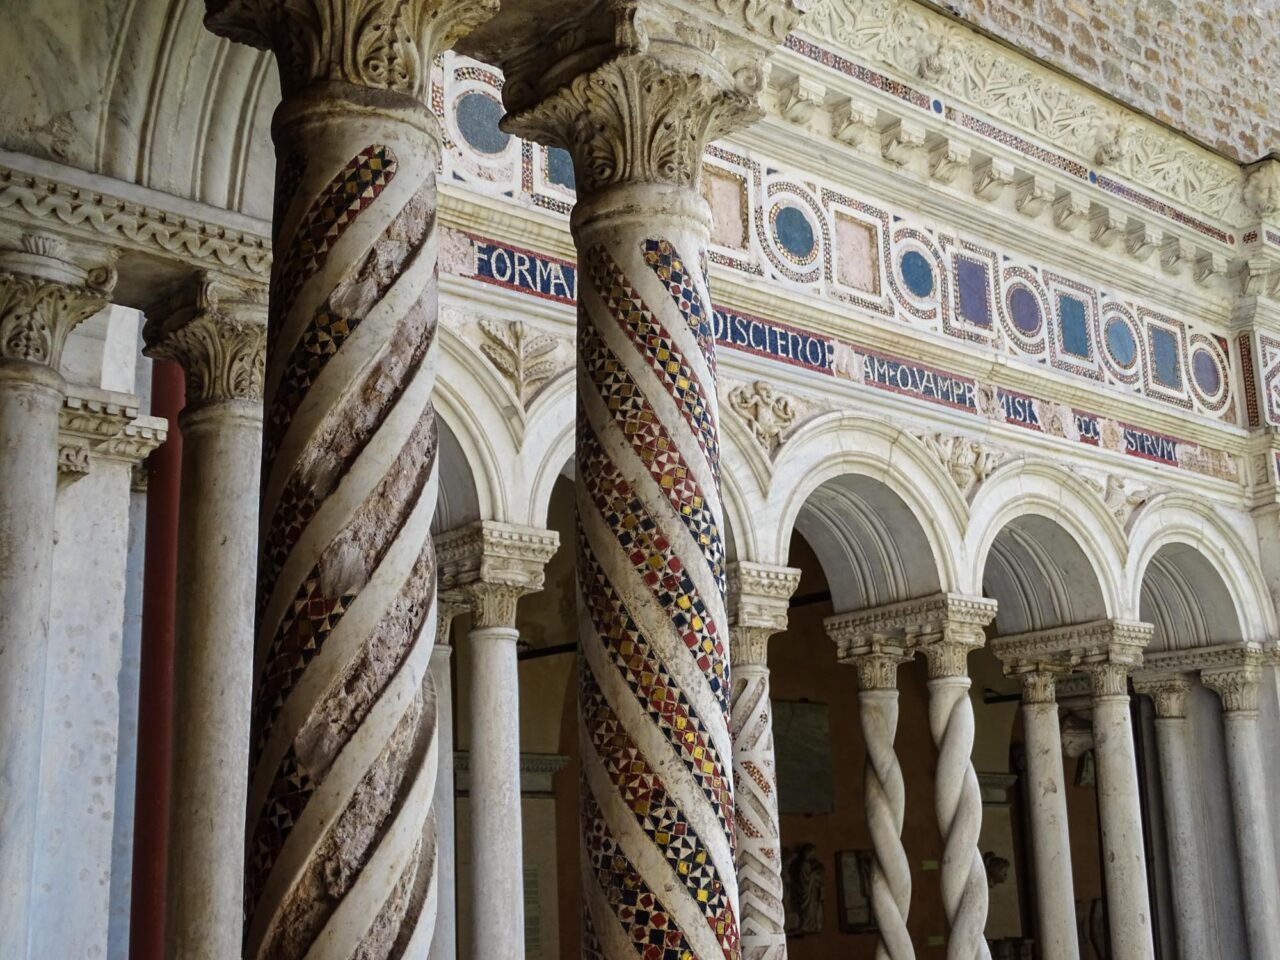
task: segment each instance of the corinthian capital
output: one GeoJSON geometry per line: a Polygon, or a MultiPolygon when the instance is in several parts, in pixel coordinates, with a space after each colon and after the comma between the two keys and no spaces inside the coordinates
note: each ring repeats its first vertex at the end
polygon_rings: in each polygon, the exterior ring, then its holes
{"type": "Polygon", "coordinates": [[[1186,700],[1191,688],[1191,677],[1180,675],[1134,678],[1134,688],[1137,693],[1151,697],[1154,705],[1156,717],[1160,719],[1181,719],[1186,717],[1186,700]]]}
{"type": "Polygon", "coordinates": [[[212,32],[274,53],[279,64],[282,90],[286,96],[316,81],[339,81],[362,87],[403,93],[424,100],[433,58],[498,9],[498,0],[206,0],[205,24],[212,32]]]}
{"type": "Polygon", "coordinates": [[[1258,712],[1258,697],[1262,673],[1260,662],[1243,658],[1238,666],[1201,671],[1201,679],[1205,686],[1215,691],[1221,699],[1224,711],[1227,715],[1252,716],[1258,712]]]}
{"type": "Polygon", "coordinates": [[[466,604],[472,615],[473,626],[515,626],[517,602],[521,596],[541,590],[544,582],[544,567],[558,548],[558,535],[552,531],[487,521],[480,521],[436,537],[441,602],[466,604]]]}
{"type": "Polygon", "coordinates": [[[565,4],[549,0],[511,0],[499,14],[459,44],[460,50],[499,65],[506,75],[503,96],[508,112],[503,128],[528,138],[565,147],[573,156],[579,189],[584,193],[619,183],[695,184],[706,143],[762,116],[758,102],[767,58],[803,13],[801,0],[594,0],[567,14],[565,4]]]}
{"type": "Polygon", "coordinates": [[[177,361],[185,372],[188,405],[228,400],[262,401],[265,354],[267,291],[263,285],[221,278],[202,272],[170,299],[152,310],[144,328],[145,352],[150,357],[177,361]]]}
{"type": "Polygon", "coordinates": [[[100,261],[92,266],[82,266],[83,261],[64,244],[51,238],[23,235],[19,242],[21,248],[0,250],[0,359],[21,360],[58,367],[67,337],[76,326],[106,306],[115,281],[114,269],[100,261]]]}

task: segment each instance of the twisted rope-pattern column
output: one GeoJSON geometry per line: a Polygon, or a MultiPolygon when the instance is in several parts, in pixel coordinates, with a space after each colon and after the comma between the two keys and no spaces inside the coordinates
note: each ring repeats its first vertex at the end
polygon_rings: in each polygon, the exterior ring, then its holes
{"type": "Polygon", "coordinates": [[[436,697],[429,667],[435,628],[435,557],[428,528],[435,508],[437,435],[431,397],[437,304],[435,222],[439,127],[423,100],[433,53],[488,12],[484,0],[315,0],[305,7],[277,0],[211,0],[208,24],[219,33],[274,49],[285,97],[272,123],[278,161],[266,377],[259,592],[249,787],[245,956],[257,960],[373,960],[424,955],[430,945],[435,913],[436,839],[431,804],[438,761],[436,697]]]}
{"type": "Polygon", "coordinates": [[[906,925],[911,900],[912,882],[909,863],[901,837],[905,810],[905,789],[903,775],[894,747],[899,711],[896,668],[909,658],[903,654],[877,651],[856,655],[852,660],[858,671],[860,715],[866,750],[864,777],[864,805],[875,856],[871,880],[871,902],[879,933],[875,957],[879,960],[914,960],[915,953],[906,925]]]}
{"type": "Polygon", "coordinates": [[[969,650],[981,643],[981,630],[973,642],[958,642],[948,639],[938,639],[924,646],[929,668],[929,716],[931,732],[938,751],[935,785],[935,803],[940,831],[944,840],[944,854],[941,867],[941,885],[944,907],[950,928],[947,949],[948,960],[988,960],[990,953],[984,934],[988,908],[988,884],[979,846],[982,815],[981,793],[971,757],[974,740],[974,714],[969,695],[970,682],[965,661],[969,650]]]}
{"type": "Polygon", "coordinates": [[[763,654],[772,628],[732,627],[734,665],[731,714],[734,743],[733,765],[736,808],[736,862],[740,901],[740,921],[744,960],[785,960],[787,953],[776,779],[769,673],[763,654]],[[752,649],[758,650],[757,658],[750,658],[743,652],[752,649]]]}

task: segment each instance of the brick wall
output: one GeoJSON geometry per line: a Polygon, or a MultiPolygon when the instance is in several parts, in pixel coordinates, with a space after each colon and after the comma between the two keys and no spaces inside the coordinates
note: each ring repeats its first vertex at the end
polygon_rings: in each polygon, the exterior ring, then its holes
{"type": "Polygon", "coordinates": [[[936,4],[1209,145],[1240,160],[1252,160],[1280,148],[1280,110],[1275,99],[1280,92],[1280,0],[949,0],[936,4]]]}

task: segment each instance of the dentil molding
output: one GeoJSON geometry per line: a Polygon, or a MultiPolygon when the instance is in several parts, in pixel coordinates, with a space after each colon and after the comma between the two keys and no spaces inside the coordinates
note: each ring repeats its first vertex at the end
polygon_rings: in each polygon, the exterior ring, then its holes
{"type": "Polygon", "coordinates": [[[58,464],[59,482],[64,483],[78,479],[89,472],[94,461],[99,459],[134,465],[139,463],[167,438],[168,423],[164,418],[140,415],[135,396],[71,385],[59,414],[59,445],[58,464]]]}

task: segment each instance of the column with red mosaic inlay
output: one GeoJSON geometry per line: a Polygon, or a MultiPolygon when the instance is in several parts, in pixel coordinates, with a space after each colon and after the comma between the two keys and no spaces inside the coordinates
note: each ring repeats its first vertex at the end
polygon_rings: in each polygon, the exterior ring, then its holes
{"type": "Polygon", "coordinates": [[[794,0],[723,0],[714,4],[643,0],[636,3],[586,5],[571,14],[565,6],[512,2],[458,46],[505,70],[506,130],[569,150],[573,160],[579,199],[570,222],[579,254],[579,333],[577,470],[582,791],[584,956],[654,960],[733,958],[740,956],[730,724],[729,632],[726,611],[714,336],[706,267],[710,212],[699,191],[703,150],[710,140],[756,119],[765,60],[801,14],[794,0]]]}
{"type": "Polygon", "coordinates": [[[425,102],[431,58],[493,12],[495,0],[208,0],[206,23],[215,33],[272,50],[279,68],[283,98],[272,123],[278,161],[265,383],[257,617],[247,830],[245,957],[257,960],[418,957],[429,950],[436,908],[436,842],[431,805],[438,760],[435,692],[429,668],[434,631],[436,572],[429,526],[435,507],[437,434],[431,402],[437,305],[435,214],[440,131],[425,102]]]}

